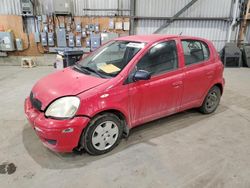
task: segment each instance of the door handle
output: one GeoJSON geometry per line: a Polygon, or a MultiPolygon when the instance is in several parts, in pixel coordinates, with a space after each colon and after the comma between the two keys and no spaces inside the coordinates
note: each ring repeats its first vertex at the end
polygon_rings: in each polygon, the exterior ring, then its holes
{"type": "Polygon", "coordinates": [[[171,86],[178,87],[184,83],[182,81],[178,81],[171,84],[173,85],[171,86]]]}

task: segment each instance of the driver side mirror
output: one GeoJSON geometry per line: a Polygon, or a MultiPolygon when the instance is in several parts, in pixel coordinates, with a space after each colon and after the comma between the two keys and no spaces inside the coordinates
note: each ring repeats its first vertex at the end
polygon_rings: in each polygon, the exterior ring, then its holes
{"type": "Polygon", "coordinates": [[[135,72],[133,79],[134,81],[145,80],[149,80],[151,78],[151,74],[147,71],[143,70],[139,70],[135,72]]]}

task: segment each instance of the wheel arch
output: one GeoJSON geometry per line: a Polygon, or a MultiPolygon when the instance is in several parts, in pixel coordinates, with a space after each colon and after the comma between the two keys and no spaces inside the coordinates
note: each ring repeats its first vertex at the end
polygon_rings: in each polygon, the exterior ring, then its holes
{"type": "Polygon", "coordinates": [[[83,142],[82,137],[83,139],[82,135],[84,134],[85,130],[89,125],[91,121],[92,120],[96,117],[100,115],[102,115],[106,113],[110,113],[114,114],[120,119],[123,124],[124,128],[123,126],[123,135],[124,137],[128,137],[129,135],[129,131],[130,129],[128,120],[124,114],[124,112],[123,114],[120,110],[114,109],[105,109],[105,110],[97,112],[97,113],[92,116],[90,116],[90,121],[89,121],[87,126],[83,129],[78,143],[78,146],[75,148],[74,149],[75,152],[80,152],[83,148],[84,146],[82,144],[83,142]]]}
{"type": "Polygon", "coordinates": [[[220,89],[221,93],[222,96],[223,92],[223,85],[221,83],[217,83],[212,86],[212,87],[216,86],[220,89]]]}
{"type": "Polygon", "coordinates": [[[129,124],[130,126],[128,118],[124,113],[117,109],[107,109],[103,110],[95,114],[90,118],[93,119],[99,115],[101,115],[107,113],[111,113],[115,115],[122,121],[124,128],[123,133],[124,131],[124,136],[128,136],[130,127],[129,124]]]}
{"type": "Polygon", "coordinates": [[[211,88],[210,86],[204,94],[200,101],[198,106],[201,106],[205,99],[209,91],[209,90],[215,86],[216,86],[220,89],[221,93],[222,96],[223,92],[223,84],[219,82],[214,83],[216,84],[211,85],[211,88]]]}

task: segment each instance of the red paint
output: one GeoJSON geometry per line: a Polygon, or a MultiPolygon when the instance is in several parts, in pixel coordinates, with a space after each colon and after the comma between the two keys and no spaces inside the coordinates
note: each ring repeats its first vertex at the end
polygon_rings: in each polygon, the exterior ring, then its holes
{"type": "Polygon", "coordinates": [[[144,42],[148,43],[144,49],[139,52],[122,71],[118,76],[110,79],[104,79],[83,74],[69,68],[57,72],[49,75],[37,82],[32,91],[37,99],[41,101],[43,110],[54,100],[60,97],[70,95],[77,95],[82,101],[75,117],[67,120],[57,120],[44,117],[44,112],[36,111],[31,105],[28,97],[25,102],[25,111],[26,115],[33,127],[37,127],[42,131],[35,131],[46,146],[55,151],[64,152],[69,152],[78,145],[79,139],[82,132],[92,118],[99,113],[108,110],[116,110],[122,113],[126,119],[127,126],[131,128],[149,121],[188,109],[201,106],[202,103],[209,89],[217,83],[224,87],[223,70],[223,66],[216,51],[211,42],[200,38],[192,37],[161,35],[149,35],[145,36],[133,36],[123,37],[115,40],[122,40],[144,42]],[[179,69],[154,76],[150,80],[134,82],[129,84],[123,84],[130,72],[136,64],[152,45],[161,41],[165,41],[170,39],[176,41],[178,53],[179,69]],[[191,39],[203,41],[208,45],[210,52],[210,58],[201,63],[185,66],[181,39],[191,39]],[[70,127],[75,129],[72,133],[62,133],[62,130],[70,127]],[[57,144],[53,145],[49,144],[45,139],[57,140],[57,144]]]}
{"type": "Polygon", "coordinates": [[[62,96],[72,95],[76,95],[87,90],[88,90],[101,84],[108,81],[109,80],[101,79],[96,77],[90,76],[74,71],[70,68],[66,68],[66,69],[61,70],[51,74],[39,80],[32,90],[35,95],[35,98],[37,98],[42,101],[43,107],[42,105],[42,110],[44,110],[49,103],[53,100],[62,96]]]}

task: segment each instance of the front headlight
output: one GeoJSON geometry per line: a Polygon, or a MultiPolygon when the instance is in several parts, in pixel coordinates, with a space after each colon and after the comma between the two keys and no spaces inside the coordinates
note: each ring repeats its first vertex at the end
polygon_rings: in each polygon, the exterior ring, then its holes
{"type": "Polygon", "coordinates": [[[52,103],[50,104],[45,113],[45,116],[49,117],[60,118],[70,118],[74,116],[77,111],[80,104],[80,99],[77,97],[71,96],[67,96],[69,97],[63,97],[56,100],[52,103]]]}

